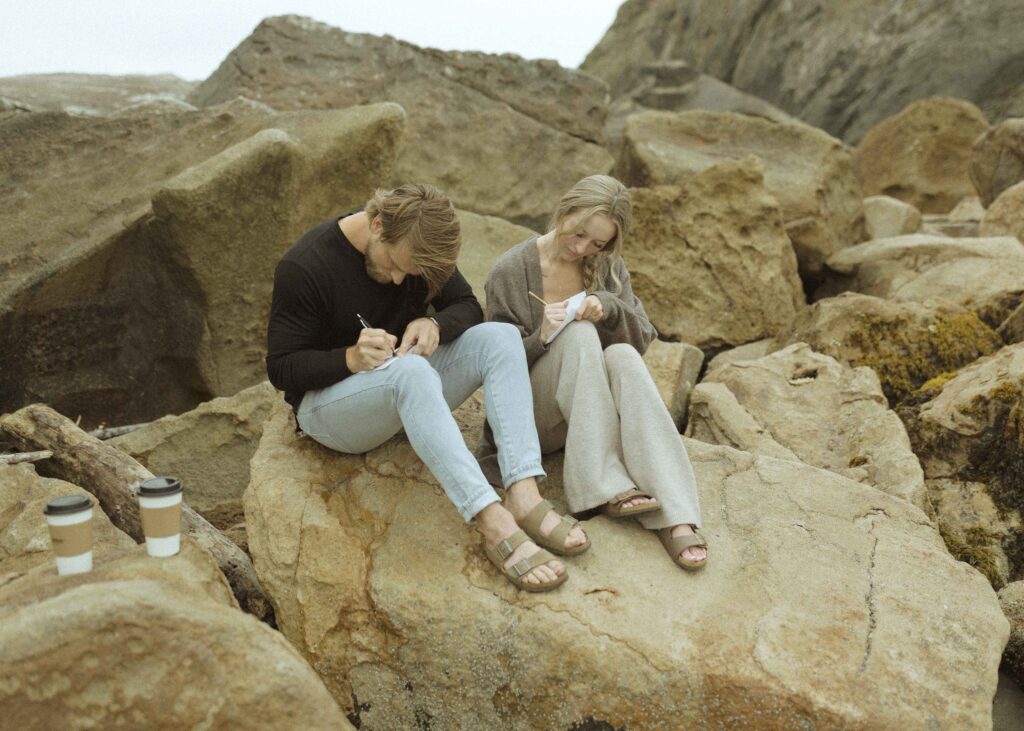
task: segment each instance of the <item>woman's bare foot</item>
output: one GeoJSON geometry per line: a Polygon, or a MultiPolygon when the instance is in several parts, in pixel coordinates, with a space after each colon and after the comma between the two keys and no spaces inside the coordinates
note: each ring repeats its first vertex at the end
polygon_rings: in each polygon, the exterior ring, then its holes
{"type": "MultiPolygon", "coordinates": [[[[527,478],[512,484],[506,494],[505,505],[517,521],[523,520],[536,505],[542,501],[535,478],[527,478]]],[[[587,537],[581,528],[577,525],[570,530],[564,544],[567,550],[586,543],[587,537]]],[[[561,517],[553,510],[546,514],[540,523],[540,531],[543,536],[548,536],[559,524],[561,517]]]]}
{"type": "Polygon", "coordinates": [[[620,504],[622,508],[627,509],[635,506],[639,506],[657,502],[655,498],[648,496],[641,496],[632,498],[620,504]]]}
{"type": "MultiPolygon", "coordinates": [[[[474,522],[481,533],[488,549],[492,549],[502,541],[518,531],[519,527],[512,513],[498,503],[492,503],[479,512],[474,518],[474,522]]],[[[534,568],[521,578],[531,584],[551,583],[566,572],[564,564],[556,559],[534,568]]],[[[528,558],[539,550],[538,546],[531,541],[526,541],[517,547],[504,563],[505,568],[509,569],[520,560],[528,558]]]]}
{"type": "MultiPolygon", "coordinates": [[[[679,555],[683,560],[692,564],[701,563],[707,559],[707,549],[703,546],[692,546],[683,550],[679,555]]],[[[694,534],[693,525],[683,524],[672,527],[671,536],[676,537],[694,534]]]]}

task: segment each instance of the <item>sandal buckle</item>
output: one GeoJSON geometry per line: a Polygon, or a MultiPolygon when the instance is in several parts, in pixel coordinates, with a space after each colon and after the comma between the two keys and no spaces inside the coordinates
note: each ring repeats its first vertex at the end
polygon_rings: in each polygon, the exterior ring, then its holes
{"type": "Polygon", "coordinates": [[[522,559],[510,567],[516,574],[516,576],[520,578],[531,571],[533,567],[532,567],[527,559],[522,559]]]}
{"type": "Polygon", "coordinates": [[[495,549],[502,560],[507,559],[512,553],[514,549],[508,539],[504,539],[498,543],[495,549]]]}

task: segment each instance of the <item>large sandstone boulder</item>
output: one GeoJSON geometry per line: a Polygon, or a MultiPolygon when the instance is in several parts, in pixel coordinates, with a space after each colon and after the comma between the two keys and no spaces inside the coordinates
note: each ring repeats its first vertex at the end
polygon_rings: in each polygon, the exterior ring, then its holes
{"type": "Polygon", "coordinates": [[[11,466],[0,464],[0,564],[0,588],[38,566],[48,573],[57,574],[46,519],[43,512],[48,500],[65,495],[79,495],[87,497],[93,502],[93,547],[94,563],[99,563],[109,556],[119,554],[136,546],[135,542],[112,524],[91,494],[76,485],[57,479],[39,476],[30,463],[11,466]]]}
{"type": "Polygon", "coordinates": [[[185,98],[195,86],[196,82],[184,80],[172,74],[115,76],[109,75],[66,73],[31,74],[0,78],[0,96],[19,101],[34,111],[63,111],[74,114],[95,115],[107,115],[132,106],[149,102],[183,103],[185,98]]]}
{"type": "Polygon", "coordinates": [[[752,154],[760,158],[764,165],[764,185],[779,203],[788,236],[792,240],[803,276],[815,278],[826,258],[837,251],[864,239],[862,193],[852,171],[850,152],[843,144],[822,131],[796,121],[780,122],[737,114],[693,111],[689,112],[647,112],[631,116],[626,122],[623,145],[616,173],[629,185],[642,186],[684,183],[700,172],[723,161],[740,159],[752,154]]]}
{"type": "Polygon", "coordinates": [[[450,194],[458,207],[536,227],[543,226],[559,196],[581,177],[610,170],[613,160],[601,145],[607,106],[607,86],[599,80],[548,61],[527,61],[515,56],[433,51],[391,38],[351,33],[294,15],[265,19],[188,98],[202,107],[241,95],[262,101],[276,109],[338,108],[371,102],[397,101],[408,113],[407,135],[391,180],[432,182],[450,194]]]}
{"type": "Polygon", "coordinates": [[[463,242],[459,257],[458,266],[460,271],[471,285],[482,306],[486,307],[485,284],[489,273],[498,257],[510,248],[530,237],[536,235],[537,231],[512,223],[498,217],[482,215],[459,209],[458,214],[460,222],[463,242]]]}
{"type": "Polygon", "coordinates": [[[654,340],[649,346],[643,357],[645,363],[674,422],[678,425],[684,424],[688,408],[690,395],[697,382],[704,359],[704,354],[700,349],[687,343],[672,343],[661,340],[654,340]]]}
{"type": "Polygon", "coordinates": [[[994,327],[999,325],[1019,302],[1024,291],[1024,245],[1014,237],[972,238],[953,239],[923,234],[913,234],[868,242],[848,248],[832,256],[826,265],[836,275],[816,292],[816,298],[848,290],[883,298],[904,301],[943,300],[967,306],[994,327]]]}
{"type": "Polygon", "coordinates": [[[965,197],[974,193],[968,170],[973,143],[989,129],[988,121],[980,110],[971,103],[952,98],[932,98],[913,102],[898,114],[881,122],[869,130],[855,150],[853,156],[854,169],[866,195],[888,195],[910,203],[924,213],[947,213],[965,197]]]}
{"type": "Polygon", "coordinates": [[[1019,684],[1024,685],[1024,580],[1011,583],[1000,590],[998,596],[1002,610],[1009,620],[1011,629],[1009,641],[1004,652],[1002,668],[1009,673],[1019,684]]]}
{"type": "Polygon", "coordinates": [[[174,475],[183,481],[189,506],[222,531],[244,521],[241,499],[249,480],[249,463],[262,433],[263,425],[272,407],[279,399],[277,392],[267,381],[239,392],[234,396],[213,399],[179,416],[164,417],[136,431],[111,439],[109,443],[125,451],[155,475],[174,475]]]}
{"type": "Polygon", "coordinates": [[[1024,343],[1009,346],[960,370],[954,377],[939,381],[923,395],[921,404],[906,405],[900,412],[924,471],[934,516],[952,554],[977,566],[998,589],[1006,583],[1024,578],[1024,484],[1020,468],[1024,461],[1024,397],[1024,343]]]}
{"type": "Polygon", "coordinates": [[[1024,244],[1024,181],[1011,186],[1002,192],[985,212],[980,224],[980,233],[983,237],[1006,236],[1014,236],[1024,244]]]}
{"type": "MultiPolygon", "coordinates": [[[[476,532],[465,525],[403,439],[397,438],[364,456],[343,456],[297,436],[284,406],[270,420],[253,463],[253,481],[245,497],[253,551],[263,584],[273,596],[281,629],[317,669],[342,706],[358,714],[361,729],[416,728],[417,719],[430,719],[431,727],[463,729],[757,727],[767,718],[780,727],[879,728],[914,727],[989,729],[998,662],[1009,629],[992,590],[976,571],[950,557],[924,514],[914,506],[827,471],[688,441],[702,496],[711,560],[703,573],[687,575],[670,562],[654,537],[633,523],[597,517],[586,524],[595,548],[570,562],[571,579],[556,592],[533,596],[516,590],[484,560],[476,532]]],[[[549,460],[545,492],[559,502],[559,461],[549,460]]],[[[467,438],[476,436],[481,416],[472,410],[459,412],[467,438]]]]}
{"type": "Polygon", "coordinates": [[[845,294],[821,300],[801,311],[782,335],[771,345],[771,350],[797,342],[806,342],[814,351],[831,356],[849,365],[871,367],[879,376],[883,391],[892,405],[907,397],[929,380],[941,374],[957,370],[980,357],[996,351],[1002,344],[999,336],[973,313],[958,306],[892,301],[854,293],[845,294]]]}
{"type": "Polygon", "coordinates": [[[65,577],[40,571],[0,588],[0,710],[6,727],[21,729],[90,728],[155,728],[352,729],[316,674],[279,633],[238,610],[228,584],[209,555],[187,538],[179,555],[161,559],[149,558],[142,545],[97,567],[93,572],[65,577]]]}
{"type": "Polygon", "coordinates": [[[922,213],[912,205],[887,195],[877,195],[865,198],[863,202],[865,218],[865,227],[867,238],[871,240],[882,238],[887,238],[916,232],[920,228],[922,221],[922,213]]]}
{"type": "Polygon", "coordinates": [[[0,188],[0,369],[0,400],[9,410],[40,399],[88,424],[138,422],[189,409],[212,396],[232,394],[265,379],[265,334],[274,267],[282,254],[306,229],[330,216],[359,206],[389,177],[405,117],[397,105],[385,104],[337,111],[277,113],[241,100],[208,110],[101,119],[56,113],[24,114],[0,119],[0,165],[20,182],[0,188]],[[44,221],[61,221],[60,226],[41,226],[44,221]]]}
{"type": "MultiPolygon", "coordinates": [[[[903,423],[889,408],[875,371],[866,367],[851,368],[826,355],[816,353],[803,343],[794,344],[762,358],[724,365],[708,375],[697,388],[698,392],[711,384],[721,384],[763,432],[763,436],[789,449],[800,461],[844,475],[925,508],[925,490],[922,470],[912,450],[903,423]]],[[[711,443],[727,444],[759,455],[758,444],[735,444],[718,437],[730,431],[728,423],[718,424],[711,397],[705,397],[698,407],[696,393],[687,428],[687,435],[711,443]]]]}
{"type": "Polygon", "coordinates": [[[947,0],[924,0],[910,4],[877,0],[767,3],[762,0],[735,0],[724,4],[700,0],[630,0],[621,6],[615,22],[580,67],[608,81],[616,98],[636,86],[647,64],[682,59],[698,69],[778,107],[855,145],[872,125],[897,113],[915,99],[944,96],[967,100],[979,106],[990,120],[1024,115],[1024,91],[1018,69],[1024,9],[1016,0],[992,0],[982,3],[958,3],[953,8],[947,0]]]}
{"type": "MultiPolygon", "coordinates": [[[[989,207],[1004,190],[1017,183],[1024,180],[1024,118],[1008,119],[994,126],[975,143],[969,166],[970,177],[984,206],[989,207]]],[[[1018,113],[1018,117],[1024,117],[1024,113],[1018,113]]]]}
{"type": "Polygon", "coordinates": [[[744,160],[725,162],[696,175],[684,184],[633,190],[634,227],[624,256],[631,273],[633,288],[660,334],[705,348],[748,342],[780,332],[804,304],[795,255],[784,228],[778,205],[763,184],[763,165],[750,156],[744,160]]]}

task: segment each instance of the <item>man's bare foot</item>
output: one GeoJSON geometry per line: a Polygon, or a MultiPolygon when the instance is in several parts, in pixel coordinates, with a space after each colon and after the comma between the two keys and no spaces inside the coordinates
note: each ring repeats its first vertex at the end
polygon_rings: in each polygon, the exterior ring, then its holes
{"type": "MultiPolygon", "coordinates": [[[[707,551],[706,547],[700,546],[694,546],[684,549],[680,554],[681,558],[690,563],[699,563],[705,561],[707,557],[707,551]]],[[[672,527],[671,536],[676,537],[694,534],[693,525],[683,524],[672,527]]]]}
{"type": "MultiPolygon", "coordinates": [[[[505,505],[517,521],[523,520],[536,505],[542,501],[535,478],[527,478],[512,484],[506,494],[505,505]]],[[[583,530],[577,525],[570,530],[564,544],[567,550],[586,543],[587,538],[583,530]]],[[[546,514],[540,523],[540,531],[543,536],[548,536],[559,524],[561,517],[553,510],[546,514]]]]}
{"type": "MultiPolygon", "coordinates": [[[[519,527],[512,513],[498,503],[492,503],[479,512],[474,518],[474,522],[481,533],[488,549],[492,549],[502,541],[518,531],[519,527]]],[[[534,568],[522,577],[529,584],[540,584],[552,582],[565,573],[566,569],[560,560],[553,560],[534,568]]],[[[539,550],[538,546],[531,541],[526,541],[517,547],[504,563],[505,568],[509,569],[520,560],[528,558],[539,550]]]]}

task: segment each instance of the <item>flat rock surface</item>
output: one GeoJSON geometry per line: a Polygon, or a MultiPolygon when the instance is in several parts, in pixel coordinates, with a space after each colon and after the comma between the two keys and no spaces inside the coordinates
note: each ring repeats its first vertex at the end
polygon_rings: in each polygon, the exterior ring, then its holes
{"type": "MultiPolygon", "coordinates": [[[[923,512],[905,502],[821,469],[688,441],[700,488],[711,559],[700,574],[682,573],[639,526],[598,517],[585,524],[595,547],[570,562],[571,579],[555,593],[531,595],[516,590],[484,560],[476,533],[464,525],[403,438],[396,438],[365,456],[340,456],[295,435],[289,410],[282,404],[269,423],[254,461],[246,508],[256,569],[274,601],[282,631],[309,659],[344,708],[357,712],[361,729],[414,728],[417,717],[443,728],[566,728],[589,721],[633,729],[696,725],[750,727],[769,719],[778,727],[991,729],[991,702],[1008,627],[991,588],[973,568],[951,559],[923,512]]],[[[545,492],[559,502],[559,463],[549,459],[545,492]]],[[[468,439],[481,424],[479,412],[464,407],[458,414],[468,439]]]]}
{"type": "Polygon", "coordinates": [[[61,111],[85,115],[107,115],[132,106],[157,101],[182,102],[198,82],[187,81],[171,74],[149,75],[109,75],[66,73],[50,74],[30,74],[0,78],[0,96],[20,102],[35,111],[61,111]]]}

